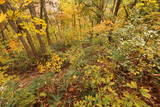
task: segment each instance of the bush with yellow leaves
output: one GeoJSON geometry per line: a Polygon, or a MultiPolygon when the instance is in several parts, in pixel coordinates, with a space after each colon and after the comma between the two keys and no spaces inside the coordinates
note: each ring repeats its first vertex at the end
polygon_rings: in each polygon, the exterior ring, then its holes
{"type": "Polygon", "coordinates": [[[77,101],[74,103],[74,107],[111,107],[109,106],[116,107],[149,107],[149,105],[144,101],[146,100],[142,100],[142,98],[151,99],[150,90],[147,89],[138,85],[136,82],[132,81],[123,85],[124,84],[119,84],[119,82],[114,73],[113,73],[106,68],[102,68],[101,66],[93,65],[89,65],[85,67],[84,66],[82,81],[81,81],[84,86],[84,88],[91,89],[89,93],[85,95],[84,98],[79,101],[77,101]],[[122,87],[126,89],[125,91],[119,91],[122,87]],[[92,94],[90,94],[91,91],[92,94]]]}
{"type": "Polygon", "coordinates": [[[16,76],[15,75],[11,76],[10,76],[7,74],[5,74],[6,69],[8,69],[8,66],[2,66],[4,67],[0,67],[0,86],[1,86],[11,80],[15,78],[16,76]]]}
{"type": "Polygon", "coordinates": [[[61,66],[62,68],[63,60],[59,57],[60,56],[54,53],[51,55],[51,60],[46,62],[43,66],[43,64],[38,65],[38,68],[39,72],[43,73],[44,72],[60,72],[61,70],[61,66]]]}
{"type": "Polygon", "coordinates": [[[133,94],[129,94],[128,92],[124,92],[124,97],[120,98],[119,99],[118,95],[110,93],[111,94],[107,93],[103,93],[99,92],[94,96],[85,96],[84,100],[82,100],[78,102],[74,103],[74,107],[149,107],[149,105],[148,105],[143,101],[135,95],[133,94]]]}
{"type": "Polygon", "coordinates": [[[83,76],[82,81],[85,86],[85,88],[95,88],[99,87],[103,84],[112,85],[115,83],[113,82],[112,81],[114,77],[114,75],[106,70],[107,69],[103,70],[100,66],[94,65],[88,65],[86,66],[85,66],[83,71],[84,75],[83,76]]]}

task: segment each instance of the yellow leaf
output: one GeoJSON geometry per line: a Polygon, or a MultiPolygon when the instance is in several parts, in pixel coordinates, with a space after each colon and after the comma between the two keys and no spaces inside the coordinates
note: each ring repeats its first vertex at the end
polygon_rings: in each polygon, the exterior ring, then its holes
{"type": "Polygon", "coordinates": [[[136,6],[138,8],[144,6],[144,3],[137,3],[136,6]]]}
{"type": "Polygon", "coordinates": [[[151,95],[149,94],[149,90],[144,88],[145,87],[141,87],[140,91],[143,96],[149,99],[151,98],[151,95]]]}
{"type": "Polygon", "coordinates": [[[137,88],[137,83],[132,81],[131,83],[127,83],[126,85],[131,88],[137,88]]]}
{"type": "Polygon", "coordinates": [[[44,92],[42,92],[38,95],[41,97],[46,97],[48,95],[44,92]]]}
{"type": "Polygon", "coordinates": [[[0,13],[0,23],[4,21],[6,19],[6,15],[2,13],[1,15],[0,13]]]}
{"type": "Polygon", "coordinates": [[[5,2],[5,0],[0,0],[0,4],[4,4],[5,2]]]}
{"type": "Polygon", "coordinates": [[[12,51],[15,51],[19,49],[19,43],[13,40],[11,41],[10,41],[8,45],[9,45],[10,49],[8,50],[12,51]]]}

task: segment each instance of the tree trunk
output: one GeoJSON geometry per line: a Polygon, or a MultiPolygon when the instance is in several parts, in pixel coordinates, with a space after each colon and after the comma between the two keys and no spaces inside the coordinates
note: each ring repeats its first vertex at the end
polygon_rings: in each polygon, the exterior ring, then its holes
{"type": "Polygon", "coordinates": [[[160,0],[157,0],[158,6],[158,12],[160,12],[160,0]]]}
{"type": "Polygon", "coordinates": [[[5,35],[3,30],[1,30],[1,34],[0,34],[2,38],[3,41],[7,40],[7,37],[5,35]]]}
{"type": "Polygon", "coordinates": [[[44,3],[44,7],[43,5],[44,11],[44,15],[45,21],[47,25],[46,28],[46,32],[48,43],[51,47],[52,43],[52,42],[50,38],[49,31],[49,20],[46,8],[45,4],[45,0],[44,3]]]}
{"type": "Polygon", "coordinates": [[[23,36],[20,36],[18,37],[21,42],[23,45],[26,51],[28,56],[30,57],[34,56],[33,55],[32,51],[31,51],[29,46],[25,40],[23,36]]]}
{"type": "MultiPolygon", "coordinates": [[[[20,36],[18,37],[26,51],[28,56],[31,57],[33,54],[29,46],[25,40],[23,36],[20,36]]],[[[17,33],[22,33],[22,29],[18,28],[18,26],[14,21],[10,20],[8,20],[8,22],[13,30],[17,33]]],[[[5,13],[9,10],[8,9],[14,10],[15,9],[11,8],[10,4],[7,2],[2,5],[0,5],[0,9],[5,13]]]]}
{"type": "Polygon", "coordinates": [[[32,38],[29,33],[28,33],[26,37],[29,44],[33,53],[35,57],[37,56],[37,52],[33,42],[32,38]]]}
{"type": "Polygon", "coordinates": [[[33,18],[37,16],[37,14],[33,3],[30,3],[28,6],[30,13],[32,17],[33,18]]]}
{"type": "Polygon", "coordinates": [[[127,20],[129,16],[129,15],[128,11],[125,5],[124,8],[126,16],[127,20]]]}
{"type": "Polygon", "coordinates": [[[47,52],[46,51],[46,47],[41,37],[42,36],[38,34],[36,35],[40,44],[42,54],[43,53],[47,52]]]}
{"type": "MultiPolygon", "coordinates": [[[[36,36],[38,40],[39,44],[41,48],[41,52],[45,53],[46,51],[45,43],[43,42],[42,37],[41,35],[37,34],[36,35],[36,36]]],[[[28,7],[31,15],[33,19],[34,18],[37,16],[36,13],[34,6],[34,4],[32,2],[28,7]]],[[[37,30],[38,29],[42,28],[40,26],[36,26],[37,30]]],[[[42,17],[43,17],[43,14],[40,13],[40,17],[42,17]],[[42,16],[41,16],[41,15],[42,15],[42,16]]],[[[28,39],[31,39],[29,36],[28,39]]]]}
{"type": "MultiPolygon", "coordinates": [[[[33,54],[29,46],[25,40],[23,36],[20,36],[18,37],[21,42],[27,53],[28,57],[32,57],[33,55],[33,54]]],[[[12,24],[9,26],[11,26],[14,31],[17,33],[21,32],[21,30],[19,31],[17,27],[16,28],[14,27],[15,25],[16,26],[14,23],[13,21],[12,24]],[[14,26],[13,26],[11,25],[14,25],[14,26]]]]}
{"type": "Polygon", "coordinates": [[[40,18],[43,19],[44,8],[44,4],[45,4],[44,0],[40,0],[40,18]]]}
{"type": "Polygon", "coordinates": [[[114,9],[116,4],[116,0],[114,0],[113,3],[113,8],[112,6],[111,11],[114,15],[114,9]]]}
{"type": "MultiPolygon", "coordinates": [[[[31,36],[27,30],[24,31],[27,33],[27,37],[26,37],[29,44],[31,48],[31,50],[32,50],[35,57],[37,56],[37,52],[35,47],[31,36]]],[[[33,3],[30,3],[28,6],[29,10],[31,14],[32,18],[36,17],[36,11],[33,3]]]]}
{"type": "Polygon", "coordinates": [[[119,11],[122,0],[116,0],[116,4],[114,10],[114,16],[117,16],[118,15],[118,11],[119,11]]]}
{"type": "Polygon", "coordinates": [[[131,8],[135,7],[138,1],[139,0],[135,0],[134,3],[133,3],[131,8]]]}

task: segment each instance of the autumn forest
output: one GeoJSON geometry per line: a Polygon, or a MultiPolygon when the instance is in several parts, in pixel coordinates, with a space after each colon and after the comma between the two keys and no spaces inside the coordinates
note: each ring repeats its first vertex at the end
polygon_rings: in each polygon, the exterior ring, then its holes
{"type": "Polygon", "coordinates": [[[0,107],[160,107],[160,0],[0,0],[0,107]]]}

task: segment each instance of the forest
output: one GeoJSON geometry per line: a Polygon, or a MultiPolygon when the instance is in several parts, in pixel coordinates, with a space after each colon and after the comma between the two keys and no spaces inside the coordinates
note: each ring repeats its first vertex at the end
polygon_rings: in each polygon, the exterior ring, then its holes
{"type": "Polygon", "coordinates": [[[160,107],[160,0],[0,0],[0,107],[160,107]]]}

